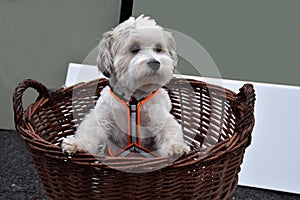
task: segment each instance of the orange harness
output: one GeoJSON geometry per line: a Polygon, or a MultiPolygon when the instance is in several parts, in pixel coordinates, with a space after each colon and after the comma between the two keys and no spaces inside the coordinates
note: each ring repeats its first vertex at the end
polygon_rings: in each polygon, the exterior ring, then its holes
{"type": "Polygon", "coordinates": [[[132,97],[129,99],[125,99],[122,94],[119,93],[110,89],[110,93],[121,103],[125,106],[127,107],[128,125],[128,129],[127,133],[128,137],[128,144],[117,153],[113,153],[111,150],[110,146],[108,145],[107,149],[110,156],[115,157],[119,157],[117,156],[123,157],[130,156],[137,153],[145,157],[158,157],[158,155],[152,152],[148,149],[142,146],[140,136],[141,136],[140,123],[141,116],[140,109],[141,111],[141,106],[150,99],[156,94],[157,94],[158,90],[155,91],[150,95],[145,98],[144,98],[137,100],[136,98],[132,97]]]}

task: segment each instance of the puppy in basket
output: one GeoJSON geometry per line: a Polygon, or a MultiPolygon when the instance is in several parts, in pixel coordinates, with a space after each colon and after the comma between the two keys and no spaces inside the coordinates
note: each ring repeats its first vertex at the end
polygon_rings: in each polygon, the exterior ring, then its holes
{"type": "Polygon", "coordinates": [[[169,82],[173,75],[177,62],[177,55],[175,51],[175,42],[170,32],[166,31],[161,27],[152,19],[142,15],[136,18],[132,17],[119,25],[111,31],[105,33],[99,45],[99,54],[97,60],[98,69],[109,79],[109,85],[103,89],[95,107],[86,115],[73,136],[69,136],[62,141],[62,151],[68,154],[73,154],[77,152],[88,152],[94,154],[98,154],[114,156],[127,156],[136,155],[148,157],[153,157],[160,156],[164,157],[180,155],[187,153],[190,149],[184,142],[182,130],[181,126],[170,113],[171,107],[171,102],[167,92],[161,87],[169,82]]]}

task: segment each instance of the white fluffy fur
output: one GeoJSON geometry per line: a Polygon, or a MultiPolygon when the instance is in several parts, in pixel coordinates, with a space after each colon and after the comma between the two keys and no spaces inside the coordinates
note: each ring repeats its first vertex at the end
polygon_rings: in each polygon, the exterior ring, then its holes
{"type": "MultiPolygon", "coordinates": [[[[110,85],[115,89],[123,92],[128,97],[132,96],[138,99],[149,95],[156,90],[160,90],[154,96],[141,107],[141,139],[143,144],[153,145],[146,139],[153,136],[157,152],[160,156],[167,156],[180,155],[189,151],[189,147],[184,143],[182,131],[181,127],[170,113],[171,107],[171,102],[167,93],[162,87],[172,78],[177,62],[177,56],[175,50],[175,42],[171,34],[156,24],[154,20],[142,15],[136,19],[132,17],[112,30],[104,34],[99,46],[98,66],[101,72],[109,78],[110,85]],[[147,63],[152,60],[159,61],[160,65],[159,70],[153,70],[147,63]],[[132,52],[132,49],[138,49],[138,52],[132,52]]],[[[71,154],[81,151],[89,152],[94,154],[99,153],[104,154],[107,145],[109,144],[111,148],[120,149],[126,146],[127,142],[127,108],[117,100],[110,93],[108,86],[102,90],[101,95],[96,105],[85,118],[80,125],[74,136],[70,136],[64,139],[62,143],[62,148],[64,152],[71,154]],[[103,149],[99,152],[100,146],[103,149]]]]}

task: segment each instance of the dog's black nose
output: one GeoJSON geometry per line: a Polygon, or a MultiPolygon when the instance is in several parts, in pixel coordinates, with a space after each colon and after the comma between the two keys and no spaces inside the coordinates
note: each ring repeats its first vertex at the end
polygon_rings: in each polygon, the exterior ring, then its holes
{"type": "Polygon", "coordinates": [[[157,71],[160,67],[160,62],[156,60],[152,60],[147,63],[148,65],[152,70],[157,71]]]}

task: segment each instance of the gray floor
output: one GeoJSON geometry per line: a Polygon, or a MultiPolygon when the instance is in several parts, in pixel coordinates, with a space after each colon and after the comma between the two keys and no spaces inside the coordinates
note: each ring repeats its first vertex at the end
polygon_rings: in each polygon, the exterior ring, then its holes
{"type": "MultiPolygon", "coordinates": [[[[41,190],[41,186],[38,179],[33,166],[29,157],[23,141],[15,131],[0,130],[0,150],[1,154],[0,161],[0,200],[44,200],[43,195],[41,190]]],[[[300,200],[300,195],[291,194],[272,191],[251,188],[243,187],[238,187],[233,199],[238,200],[300,200]]]]}

